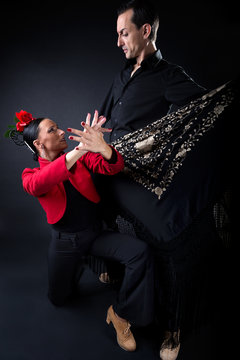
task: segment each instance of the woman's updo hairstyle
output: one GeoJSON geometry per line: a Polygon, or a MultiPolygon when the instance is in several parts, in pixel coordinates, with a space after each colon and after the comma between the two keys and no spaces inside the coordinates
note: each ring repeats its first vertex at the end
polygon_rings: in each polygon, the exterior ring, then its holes
{"type": "Polygon", "coordinates": [[[38,137],[39,131],[39,125],[44,118],[37,118],[29,123],[28,126],[25,127],[23,131],[23,140],[27,146],[33,153],[33,159],[36,161],[38,161],[38,157],[39,155],[36,148],[33,143],[38,137]]]}

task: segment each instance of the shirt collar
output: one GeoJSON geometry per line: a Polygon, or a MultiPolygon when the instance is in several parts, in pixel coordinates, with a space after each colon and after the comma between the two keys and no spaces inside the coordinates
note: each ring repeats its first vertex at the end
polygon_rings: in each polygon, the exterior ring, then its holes
{"type": "Polygon", "coordinates": [[[39,156],[38,159],[39,165],[40,163],[40,168],[44,167],[50,163],[50,161],[46,159],[42,158],[39,156]]]}
{"type": "MultiPolygon", "coordinates": [[[[39,161],[40,168],[42,168],[49,164],[50,163],[52,162],[39,156],[38,159],[38,163],[39,161]]],[[[61,152],[58,157],[62,156],[63,154],[64,156],[64,152],[61,152]]]]}
{"type": "MultiPolygon", "coordinates": [[[[162,59],[163,58],[160,50],[159,49],[154,52],[154,53],[150,55],[145,59],[141,62],[141,66],[144,67],[154,68],[154,67],[158,65],[158,64],[162,59]]],[[[127,60],[126,64],[126,68],[130,66],[135,64],[136,62],[136,58],[132,59],[127,60]]]]}

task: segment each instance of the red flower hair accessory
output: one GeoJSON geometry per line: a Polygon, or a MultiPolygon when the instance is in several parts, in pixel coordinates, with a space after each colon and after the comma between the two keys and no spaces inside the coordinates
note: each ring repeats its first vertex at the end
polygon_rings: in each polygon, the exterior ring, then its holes
{"type": "Polygon", "coordinates": [[[25,126],[26,126],[36,118],[33,118],[32,114],[28,113],[27,111],[21,110],[18,114],[17,111],[14,120],[16,124],[14,125],[8,125],[8,130],[5,134],[5,137],[12,137],[21,134],[21,136],[25,126]]]}
{"type": "Polygon", "coordinates": [[[33,118],[32,114],[29,113],[23,110],[22,110],[18,113],[16,113],[16,117],[18,121],[17,121],[16,125],[17,131],[21,132],[23,131],[25,126],[26,126],[36,118],[33,118]]]}

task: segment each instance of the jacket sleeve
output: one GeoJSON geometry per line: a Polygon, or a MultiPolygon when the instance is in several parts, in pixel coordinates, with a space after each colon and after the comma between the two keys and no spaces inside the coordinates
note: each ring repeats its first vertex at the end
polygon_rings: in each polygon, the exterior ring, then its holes
{"type": "Polygon", "coordinates": [[[99,153],[88,152],[80,159],[85,165],[88,169],[95,173],[98,173],[108,175],[113,175],[123,170],[124,166],[124,161],[122,155],[112,146],[111,146],[113,153],[114,151],[114,155],[110,160],[110,161],[105,160],[99,153]],[[114,161],[111,160],[114,159],[114,161]]]}
{"type": "Polygon", "coordinates": [[[56,185],[68,179],[69,177],[69,172],[66,167],[65,160],[66,153],[44,167],[40,169],[41,168],[35,168],[33,169],[27,168],[23,171],[22,176],[22,181],[24,190],[28,193],[34,196],[38,197],[45,194],[49,191],[56,185]]]}

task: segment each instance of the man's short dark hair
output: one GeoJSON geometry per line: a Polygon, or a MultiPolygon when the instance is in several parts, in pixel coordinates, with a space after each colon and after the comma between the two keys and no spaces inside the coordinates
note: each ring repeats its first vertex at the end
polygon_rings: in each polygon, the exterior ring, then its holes
{"type": "Polygon", "coordinates": [[[117,11],[118,16],[130,9],[133,9],[133,13],[132,21],[137,27],[140,30],[141,26],[147,23],[151,25],[152,29],[152,30],[149,36],[150,40],[156,41],[157,36],[157,32],[159,24],[159,19],[158,12],[153,2],[152,2],[148,0],[129,0],[131,1],[126,1],[121,4],[117,11]]]}

